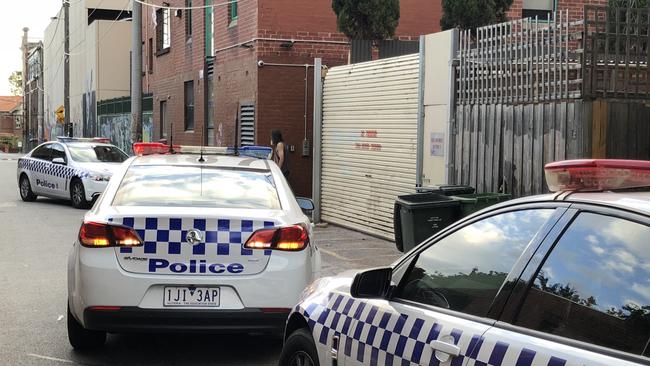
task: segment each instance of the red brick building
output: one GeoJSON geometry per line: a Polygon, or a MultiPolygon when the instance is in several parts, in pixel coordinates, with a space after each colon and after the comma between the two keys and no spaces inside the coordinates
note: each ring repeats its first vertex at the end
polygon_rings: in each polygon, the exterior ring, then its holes
{"type": "Polygon", "coordinates": [[[22,102],[23,98],[20,96],[0,96],[0,151],[16,150],[18,141],[22,140],[22,102]]]}
{"type": "MultiPolygon", "coordinates": [[[[243,143],[269,145],[271,129],[282,130],[285,141],[293,150],[289,157],[291,169],[290,181],[297,195],[311,196],[311,150],[303,157],[303,143],[305,139],[312,145],[313,68],[309,66],[317,56],[322,58],[324,65],[331,67],[348,63],[350,49],[348,39],[337,31],[336,18],[329,0],[298,1],[292,0],[241,0],[237,3],[219,5],[211,9],[180,10],[145,7],[143,19],[144,69],[143,91],[154,95],[154,138],[172,137],[174,144],[199,144],[203,142],[220,146],[233,145],[236,139],[243,143]],[[214,61],[206,65],[206,59],[214,61]]],[[[401,1],[401,16],[395,39],[417,40],[420,35],[440,31],[441,2],[428,0],[401,1]]],[[[206,0],[168,0],[169,7],[203,6],[206,0]]]]}
{"type": "Polygon", "coordinates": [[[508,19],[517,19],[538,16],[539,19],[546,19],[549,13],[551,13],[556,10],[559,11],[564,11],[568,9],[569,13],[569,18],[572,20],[578,20],[583,19],[583,13],[584,5],[607,5],[608,1],[606,0],[514,0],[513,3],[508,12],[508,19]]]}

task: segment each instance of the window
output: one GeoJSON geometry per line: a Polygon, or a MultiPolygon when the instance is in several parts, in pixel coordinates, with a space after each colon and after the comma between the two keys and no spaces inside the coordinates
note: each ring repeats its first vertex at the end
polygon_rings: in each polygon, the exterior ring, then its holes
{"type": "Polygon", "coordinates": [[[539,20],[543,20],[547,21],[552,19],[555,8],[555,0],[524,0],[522,8],[522,18],[533,18],[538,17],[539,20]]]}
{"type": "Polygon", "coordinates": [[[270,172],[264,172],[245,170],[184,166],[132,166],[125,176],[112,204],[118,206],[153,206],[198,207],[252,209],[280,209],[281,207],[274,181],[270,172]]]}
{"type": "Polygon", "coordinates": [[[167,116],[167,101],[161,101],[160,104],[160,118],[159,116],[160,124],[159,128],[160,134],[161,135],[159,135],[161,139],[167,137],[167,128],[166,124],[167,116]]]}
{"type": "Polygon", "coordinates": [[[103,162],[114,163],[120,163],[128,159],[128,156],[118,148],[114,146],[101,145],[97,146],[79,146],[69,145],[68,148],[72,161],[83,163],[103,162]]]}
{"type": "Polygon", "coordinates": [[[170,48],[171,44],[171,40],[170,35],[171,35],[170,24],[170,8],[161,8],[156,11],[156,32],[157,52],[165,51],[170,48]]]}
{"type": "Polygon", "coordinates": [[[185,130],[187,131],[194,130],[194,96],[193,81],[187,81],[184,85],[184,112],[185,130]]]}
{"type": "Polygon", "coordinates": [[[153,59],[154,55],[153,44],[153,40],[154,39],[150,38],[148,40],[148,67],[147,69],[149,73],[153,73],[153,59]]]}
{"type": "Polygon", "coordinates": [[[239,138],[239,142],[240,146],[251,146],[255,145],[255,104],[241,104],[240,107],[240,114],[239,118],[240,124],[239,138]]]}
{"type": "Polygon", "coordinates": [[[188,41],[192,39],[192,8],[191,10],[192,4],[192,0],[185,0],[185,7],[187,8],[185,11],[185,35],[186,41],[188,41]]]}
{"type": "Polygon", "coordinates": [[[647,242],[650,237],[650,227],[624,219],[589,213],[581,213],[559,241],[537,275],[533,285],[528,293],[516,324],[527,328],[636,354],[646,353],[650,336],[650,247],[647,242]]]}
{"type": "Polygon", "coordinates": [[[228,10],[229,23],[232,24],[238,19],[238,2],[234,1],[232,2],[231,2],[229,7],[228,10]]]}
{"type": "Polygon", "coordinates": [[[67,158],[64,147],[60,144],[56,143],[51,145],[51,156],[52,160],[56,158],[62,158],[64,162],[68,163],[67,162],[67,158]]]}
{"type": "Polygon", "coordinates": [[[51,161],[51,144],[47,144],[39,147],[32,153],[31,157],[38,159],[44,160],[51,161]]]}
{"type": "Polygon", "coordinates": [[[516,261],[553,213],[553,208],[517,211],[496,215],[464,227],[437,242],[419,254],[413,267],[403,278],[398,289],[396,297],[435,306],[480,316],[486,315],[493,300],[516,261]]]}

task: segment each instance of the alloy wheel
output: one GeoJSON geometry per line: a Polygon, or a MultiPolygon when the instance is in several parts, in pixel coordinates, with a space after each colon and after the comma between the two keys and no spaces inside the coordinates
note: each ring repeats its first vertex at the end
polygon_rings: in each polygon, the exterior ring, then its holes
{"type": "Polygon", "coordinates": [[[311,357],[305,352],[303,351],[298,351],[292,358],[290,364],[292,366],[314,366],[315,364],[311,357]]]}

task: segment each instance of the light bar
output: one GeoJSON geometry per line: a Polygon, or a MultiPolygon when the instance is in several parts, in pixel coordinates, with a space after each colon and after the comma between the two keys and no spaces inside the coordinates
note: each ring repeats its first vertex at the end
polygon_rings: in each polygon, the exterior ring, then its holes
{"type": "Polygon", "coordinates": [[[57,141],[62,142],[89,142],[106,143],[110,143],[110,139],[105,137],[93,137],[91,138],[77,137],[57,136],[57,141]]]}
{"type": "Polygon", "coordinates": [[[645,187],[650,187],[650,161],[603,159],[585,159],[581,160],[572,160],[550,163],[545,166],[545,175],[549,190],[553,192],[564,191],[594,191],[617,190],[645,187]]]}
{"type": "Polygon", "coordinates": [[[140,156],[158,154],[190,154],[197,155],[201,154],[206,155],[235,155],[244,156],[261,159],[268,159],[271,153],[272,149],[268,147],[258,146],[248,146],[237,149],[230,147],[193,146],[185,145],[176,145],[170,146],[166,144],[157,142],[149,142],[147,143],[134,143],[133,148],[134,154],[140,156]]]}

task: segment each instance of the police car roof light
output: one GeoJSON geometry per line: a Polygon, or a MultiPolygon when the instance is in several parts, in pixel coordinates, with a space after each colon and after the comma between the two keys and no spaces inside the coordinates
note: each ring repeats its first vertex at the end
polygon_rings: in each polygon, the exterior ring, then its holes
{"type": "Polygon", "coordinates": [[[66,143],[67,142],[89,142],[106,143],[110,143],[110,139],[105,137],[95,137],[91,138],[75,137],[61,136],[57,136],[57,141],[66,143]]]}
{"type": "Polygon", "coordinates": [[[179,154],[225,155],[244,156],[265,159],[270,155],[272,149],[268,147],[258,146],[248,146],[237,149],[230,147],[216,147],[200,146],[178,145],[169,146],[163,143],[155,142],[150,142],[148,143],[134,143],[133,148],[134,154],[140,156],[158,154],[168,154],[172,153],[179,154]]]}
{"type": "Polygon", "coordinates": [[[594,191],[617,190],[646,187],[650,187],[650,161],[603,159],[583,159],[579,160],[572,160],[550,163],[545,166],[545,175],[549,190],[553,192],[564,191],[594,191]]]}
{"type": "Polygon", "coordinates": [[[250,249],[279,250],[282,251],[301,251],[306,248],[309,243],[309,236],[307,231],[302,225],[292,225],[292,226],[270,229],[262,229],[257,231],[252,234],[243,247],[250,249]]]}
{"type": "Polygon", "coordinates": [[[147,143],[138,142],[133,144],[133,150],[134,154],[140,156],[158,154],[167,154],[173,151],[175,151],[181,146],[177,145],[170,146],[162,143],[155,142],[151,143],[152,142],[147,143]]]}

